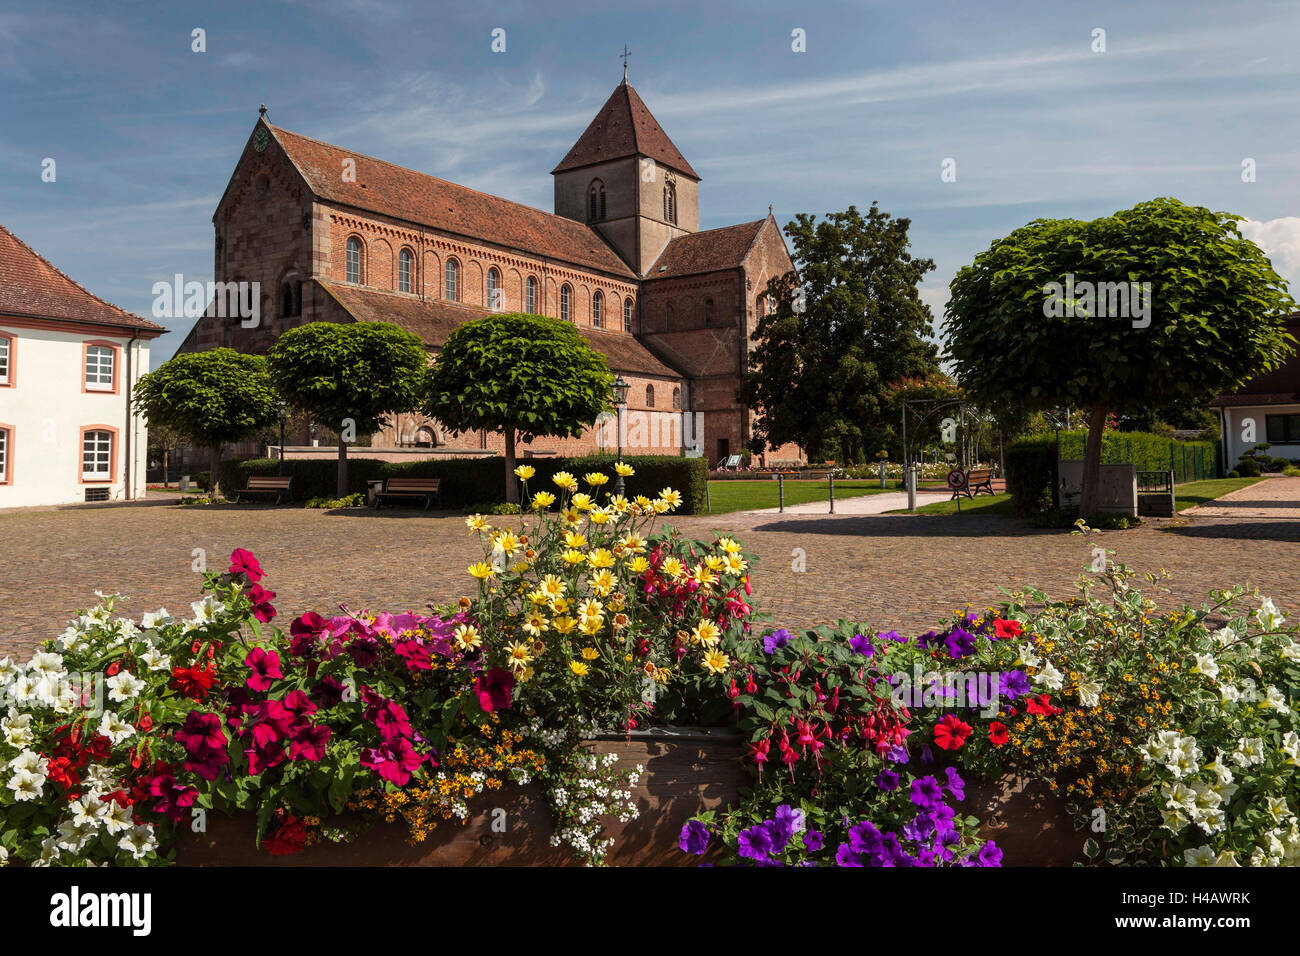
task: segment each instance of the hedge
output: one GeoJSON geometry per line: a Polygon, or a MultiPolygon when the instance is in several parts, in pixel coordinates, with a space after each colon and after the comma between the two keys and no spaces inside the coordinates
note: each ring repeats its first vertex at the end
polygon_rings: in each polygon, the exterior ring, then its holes
{"type": "MultiPolygon", "coordinates": [[[[372,458],[348,457],[348,494],[366,492],[368,481],[396,477],[439,477],[442,504],[453,509],[505,501],[505,466],[502,457],[474,458],[430,458],[404,462],[388,462],[372,458]]],[[[655,496],[665,486],[681,491],[683,500],[677,514],[695,514],[704,512],[707,475],[705,460],[668,456],[623,456],[637,472],[625,481],[627,495],[655,496]]],[[[285,461],[285,474],[293,476],[293,499],[301,503],[316,497],[337,498],[337,459],[289,459],[285,461]]],[[[519,463],[534,466],[538,475],[529,484],[534,490],[553,489],[550,476],[564,469],[578,476],[597,470],[606,472],[614,483],[613,456],[593,455],[573,458],[520,458],[519,463]]],[[[266,458],[221,461],[220,467],[221,488],[229,495],[246,486],[249,477],[279,475],[280,461],[266,458]]]]}
{"type": "MultiPolygon", "coordinates": [[[[1133,463],[1138,471],[1175,471],[1175,484],[1217,477],[1217,451],[1214,441],[1179,441],[1153,433],[1108,431],[1103,434],[1101,459],[1102,463],[1133,463]]],[[[1054,436],[1031,436],[1014,440],[1006,448],[1007,489],[1014,497],[1016,514],[1028,515],[1051,506],[1054,436]]],[[[1087,430],[1060,431],[1060,457],[1065,460],[1084,458],[1087,430]]]]}

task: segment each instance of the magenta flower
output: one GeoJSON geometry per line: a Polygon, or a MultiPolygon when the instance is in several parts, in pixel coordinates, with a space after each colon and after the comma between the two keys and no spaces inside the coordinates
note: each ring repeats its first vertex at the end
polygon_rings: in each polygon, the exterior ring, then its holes
{"type": "Polygon", "coordinates": [[[256,691],[266,691],[270,689],[273,679],[282,679],[283,675],[280,669],[280,659],[278,653],[266,651],[259,647],[250,652],[245,659],[245,664],[251,668],[254,674],[245,682],[249,689],[256,691]]]}
{"type": "Polygon", "coordinates": [[[384,741],[378,748],[367,748],[363,753],[361,760],[362,765],[377,772],[380,777],[398,786],[404,786],[410,781],[412,773],[427,759],[428,755],[421,755],[416,752],[407,738],[396,736],[384,741]]]}
{"type": "Polygon", "coordinates": [[[329,726],[310,724],[296,730],[291,738],[290,749],[290,759],[297,760],[319,761],[325,757],[326,747],[331,735],[329,726]]]}
{"type": "Polygon", "coordinates": [[[150,795],[159,799],[152,809],[177,823],[183,817],[183,810],[191,806],[199,795],[199,791],[194,787],[178,784],[172,774],[162,774],[152,780],[149,787],[150,795]]]}
{"type": "Polygon", "coordinates": [[[251,735],[254,747],[266,747],[278,741],[289,734],[293,718],[292,714],[281,702],[272,700],[245,708],[245,717],[241,731],[241,736],[251,735]]]}
{"type": "Polygon", "coordinates": [[[432,666],[429,649],[414,640],[404,640],[393,643],[394,653],[405,661],[408,670],[430,670],[432,666]]]}
{"type": "Polygon", "coordinates": [[[231,562],[228,574],[243,574],[249,579],[250,583],[256,583],[265,575],[259,563],[252,553],[242,548],[237,548],[231,555],[231,562]]]}
{"type": "Polygon", "coordinates": [[[500,709],[509,709],[511,705],[511,695],[516,680],[510,672],[502,668],[492,668],[486,674],[475,678],[473,689],[479,698],[481,708],[487,713],[500,709]]]}
{"type": "Polygon", "coordinates": [[[254,777],[284,762],[285,754],[283,746],[277,741],[264,746],[255,746],[246,750],[245,753],[248,759],[248,773],[254,777]]]}
{"type": "Polygon", "coordinates": [[[275,617],[277,612],[271,603],[276,597],[276,592],[265,589],[259,584],[254,583],[248,591],[248,595],[254,606],[253,611],[255,618],[264,623],[268,623],[275,617]]]}
{"type": "Polygon", "coordinates": [[[217,714],[192,711],[187,716],[185,722],[174,734],[174,739],[184,747],[189,754],[199,754],[208,749],[224,749],[227,744],[227,738],[221,726],[221,719],[217,714]]]}

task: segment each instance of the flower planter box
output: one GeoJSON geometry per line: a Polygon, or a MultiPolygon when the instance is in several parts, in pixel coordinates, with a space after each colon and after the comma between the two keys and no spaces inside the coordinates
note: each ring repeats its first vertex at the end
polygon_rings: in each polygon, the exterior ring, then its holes
{"type": "MultiPolygon", "coordinates": [[[[483,794],[472,802],[468,825],[445,820],[420,844],[408,845],[408,830],[403,823],[379,823],[347,845],[324,842],[292,855],[274,856],[255,847],[256,824],[250,814],[231,818],[211,813],[205,834],[184,833],[177,841],[176,864],[188,866],[487,866],[570,865],[575,862],[567,848],[551,846],[551,817],[544,793],[536,783],[483,794]],[[493,830],[496,809],[505,810],[505,832],[493,830]]],[[[640,816],[626,824],[610,821],[605,832],[616,840],[607,862],[623,866],[696,865],[714,858],[685,855],[676,847],[681,828],[690,817],[704,810],[725,807],[737,799],[739,788],[751,780],[741,761],[742,739],[728,733],[668,728],[594,739],[587,744],[596,754],[615,753],[619,769],[645,768],[634,792],[640,816]]]]}
{"type": "Polygon", "coordinates": [[[1043,781],[1006,776],[974,785],[969,781],[961,808],[981,820],[980,838],[994,840],[1004,853],[1003,866],[1071,866],[1077,862],[1088,862],[1082,851],[1087,834],[1076,830],[1073,818],[1066,810],[1062,802],[1043,781]]]}

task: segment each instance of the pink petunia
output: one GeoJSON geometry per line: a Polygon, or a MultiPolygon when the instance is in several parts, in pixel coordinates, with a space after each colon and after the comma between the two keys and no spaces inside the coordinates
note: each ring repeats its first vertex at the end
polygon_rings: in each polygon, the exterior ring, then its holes
{"type": "Polygon", "coordinates": [[[277,652],[268,652],[259,647],[253,649],[245,659],[245,664],[252,668],[253,674],[246,681],[247,687],[255,691],[268,691],[272,685],[273,679],[282,679],[283,675],[280,668],[280,659],[277,652]]]}
{"type": "Polygon", "coordinates": [[[231,563],[229,569],[229,574],[243,574],[249,579],[250,583],[255,583],[261,580],[264,575],[259,563],[252,553],[242,548],[237,548],[231,555],[231,563]]]}

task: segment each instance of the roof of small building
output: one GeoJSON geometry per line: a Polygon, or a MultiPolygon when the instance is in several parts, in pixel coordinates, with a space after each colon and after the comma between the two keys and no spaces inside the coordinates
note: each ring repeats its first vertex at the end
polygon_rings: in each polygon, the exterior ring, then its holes
{"type": "Polygon", "coordinates": [[[0,223],[0,313],[45,319],[137,330],[151,338],[166,332],[165,327],[122,309],[94,295],[53,265],[0,223]]]}
{"type": "Polygon", "coordinates": [[[696,179],[700,178],[671,140],[634,89],[625,80],[615,90],[568,153],[552,172],[555,173],[636,155],[647,156],[666,166],[696,179]]]}
{"type": "Polygon", "coordinates": [[[629,267],[594,229],[585,224],[294,133],[276,126],[269,127],[315,195],[326,200],[389,216],[442,231],[628,278],[636,277],[629,267]],[[355,178],[346,179],[341,175],[346,159],[355,163],[355,178]]]}
{"type": "MultiPolygon", "coordinates": [[[[428,349],[440,349],[454,329],[467,322],[484,316],[489,313],[484,308],[438,299],[432,300],[359,286],[344,282],[316,279],[317,283],[355,320],[390,322],[419,337],[428,349]]],[[[658,359],[632,335],[622,332],[579,327],[578,330],[595,350],[605,355],[612,370],[677,379],[683,375],[658,359]]]]}
{"type": "Polygon", "coordinates": [[[672,239],[646,274],[645,279],[650,280],[700,274],[738,267],[742,264],[767,220],[760,220],[688,234],[672,239]]]}

